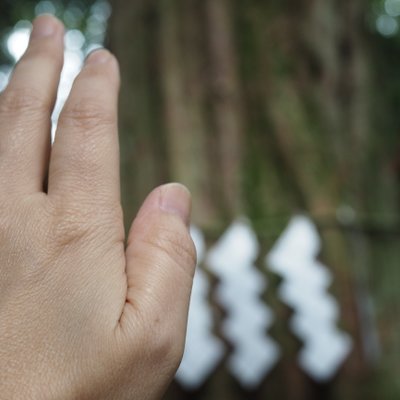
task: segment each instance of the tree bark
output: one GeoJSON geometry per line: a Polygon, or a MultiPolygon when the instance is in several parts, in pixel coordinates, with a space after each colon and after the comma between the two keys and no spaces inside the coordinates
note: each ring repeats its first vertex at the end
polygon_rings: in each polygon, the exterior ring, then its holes
{"type": "MultiPolygon", "coordinates": [[[[288,0],[281,1],[199,0],[112,0],[113,12],[109,32],[110,46],[120,60],[122,79],[120,114],[122,196],[127,227],[145,195],[156,185],[169,180],[177,180],[187,185],[192,192],[194,201],[194,222],[206,232],[208,242],[214,242],[233,219],[244,214],[250,218],[257,232],[265,254],[282,231],[291,215],[299,212],[308,214],[317,222],[323,242],[322,261],[332,268],[335,280],[332,291],[339,300],[342,312],[341,324],[353,337],[355,347],[343,370],[331,384],[319,385],[304,376],[296,364],[299,345],[286,326],[291,311],[277,301],[274,310],[280,319],[271,332],[284,348],[283,360],[257,391],[249,393],[237,386],[222,365],[199,392],[187,393],[175,383],[166,398],[231,399],[266,398],[296,400],[349,398],[371,400],[379,397],[378,387],[366,380],[373,369],[368,358],[362,321],[374,324],[369,308],[361,307],[371,294],[371,266],[379,259],[380,249],[363,230],[370,211],[398,213],[398,204],[394,200],[385,205],[375,191],[382,190],[388,198],[396,198],[398,191],[388,189],[400,184],[396,173],[371,171],[371,160],[378,162],[372,131],[374,116],[372,111],[373,66],[371,38],[364,25],[365,3],[361,0],[344,1],[288,0]]],[[[274,276],[268,276],[272,282],[278,282],[274,276]]]]}

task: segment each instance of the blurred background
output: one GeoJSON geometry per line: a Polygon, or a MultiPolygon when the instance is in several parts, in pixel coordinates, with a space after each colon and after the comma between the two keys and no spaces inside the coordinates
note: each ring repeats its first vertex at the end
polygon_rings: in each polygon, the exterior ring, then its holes
{"type": "Polygon", "coordinates": [[[200,256],[192,299],[185,357],[165,399],[186,399],[381,400],[400,399],[400,145],[400,0],[116,0],[108,1],[59,0],[0,0],[0,90],[5,87],[14,64],[25,51],[34,15],[52,13],[65,22],[65,64],[53,117],[53,136],[58,114],[87,53],[99,46],[107,46],[119,58],[121,70],[120,129],[122,196],[127,227],[147,193],[156,185],[171,180],[186,183],[193,195],[193,236],[200,256]]]}

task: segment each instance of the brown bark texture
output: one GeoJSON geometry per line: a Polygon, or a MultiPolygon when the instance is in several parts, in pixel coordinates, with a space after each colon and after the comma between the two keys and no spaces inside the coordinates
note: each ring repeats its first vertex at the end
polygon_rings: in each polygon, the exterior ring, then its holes
{"type": "MultiPolygon", "coordinates": [[[[122,80],[120,103],[120,125],[122,196],[127,227],[147,193],[155,186],[167,181],[180,181],[189,187],[193,196],[193,222],[205,232],[209,243],[214,242],[237,216],[246,215],[251,220],[265,254],[271,247],[294,213],[306,213],[317,223],[323,244],[321,259],[334,273],[334,283],[330,291],[339,301],[341,309],[341,327],[353,337],[354,348],[345,365],[332,382],[323,385],[315,383],[299,370],[296,359],[300,345],[288,329],[287,320],[292,311],[275,299],[272,304],[278,321],[269,332],[283,347],[283,358],[256,391],[246,392],[230,375],[222,363],[201,389],[189,393],[174,382],[165,399],[283,399],[287,400],[338,399],[392,399],[400,397],[399,373],[400,368],[399,353],[391,349],[400,349],[398,307],[400,297],[393,282],[400,282],[398,232],[394,227],[398,226],[399,174],[387,164],[388,155],[378,146],[374,114],[374,43],[365,25],[365,2],[361,0],[299,0],[268,1],[246,0],[112,0],[113,12],[109,29],[109,45],[120,61],[122,80]]],[[[273,291],[279,280],[268,272],[273,291]]],[[[223,315],[216,312],[216,331],[223,315]]]]}

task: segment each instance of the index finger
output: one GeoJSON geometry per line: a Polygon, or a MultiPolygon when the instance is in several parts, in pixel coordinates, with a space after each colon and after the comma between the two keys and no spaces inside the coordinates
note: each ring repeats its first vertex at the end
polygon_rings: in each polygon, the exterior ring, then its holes
{"type": "Polygon", "coordinates": [[[61,197],[67,199],[72,197],[81,201],[96,201],[119,202],[120,196],[119,157],[119,149],[117,125],[117,102],[119,86],[119,74],[117,60],[107,50],[97,50],[88,57],[82,70],[74,82],[71,92],[60,115],[49,166],[48,195],[61,197]]]}

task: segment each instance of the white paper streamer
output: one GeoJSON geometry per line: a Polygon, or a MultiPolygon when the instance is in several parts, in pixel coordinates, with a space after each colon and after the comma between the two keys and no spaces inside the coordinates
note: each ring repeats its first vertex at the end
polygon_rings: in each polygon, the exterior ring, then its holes
{"type": "Polygon", "coordinates": [[[234,346],[233,352],[228,361],[228,367],[231,372],[244,387],[253,388],[259,385],[265,376],[278,360],[279,356],[278,346],[266,335],[266,331],[273,321],[272,313],[260,297],[266,287],[266,279],[257,269],[254,263],[258,255],[259,248],[256,236],[246,221],[242,220],[234,222],[210,251],[207,257],[207,263],[212,272],[221,280],[216,293],[216,298],[226,311],[228,315],[222,325],[222,330],[225,336],[234,346]]]}
{"type": "MultiPolygon", "coordinates": [[[[189,311],[187,335],[184,355],[180,366],[176,374],[176,378],[182,386],[191,389],[195,389],[201,386],[206,380],[223,357],[225,350],[223,343],[219,339],[212,335],[213,321],[211,310],[208,304],[207,298],[209,290],[209,285],[206,274],[198,266],[195,274],[189,311]]],[[[199,229],[192,227],[191,234],[196,247],[198,262],[199,265],[204,258],[205,248],[204,239],[202,234],[199,229]]]]}
{"type": "Polygon", "coordinates": [[[328,381],[333,377],[351,350],[352,344],[350,337],[346,334],[339,331],[336,326],[339,316],[339,309],[336,300],[329,294],[327,290],[332,280],[332,276],[325,266],[316,260],[320,249],[320,240],[316,229],[311,220],[304,216],[295,216],[291,221],[266,258],[266,262],[270,269],[283,277],[283,283],[278,291],[280,298],[294,310],[295,314],[290,322],[291,330],[304,341],[304,346],[299,355],[299,362],[302,368],[316,381],[328,381]]]}

